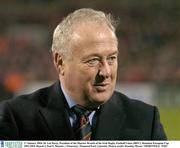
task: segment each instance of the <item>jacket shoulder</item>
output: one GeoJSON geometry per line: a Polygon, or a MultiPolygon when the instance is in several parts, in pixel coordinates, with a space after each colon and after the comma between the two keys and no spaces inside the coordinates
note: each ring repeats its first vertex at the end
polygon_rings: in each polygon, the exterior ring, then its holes
{"type": "Polygon", "coordinates": [[[1,106],[6,106],[6,104],[13,109],[23,109],[27,108],[31,109],[36,106],[45,106],[47,104],[49,96],[50,96],[53,90],[54,85],[50,85],[52,86],[45,87],[37,90],[31,93],[27,94],[19,95],[14,97],[10,99],[5,100],[1,102],[1,106]]]}
{"type": "Polygon", "coordinates": [[[139,100],[132,99],[125,95],[119,92],[115,91],[113,95],[113,102],[117,104],[123,108],[123,111],[124,109],[126,113],[135,115],[135,116],[139,114],[140,115],[145,116],[149,114],[153,114],[156,107],[152,105],[151,105],[139,100]]]}
{"type": "Polygon", "coordinates": [[[120,103],[120,102],[123,103],[125,104],[123,105],[130,105],[134,106],[134,105],[138,107],[138,106],[141,107],[150,107],[150,108],[155,106],[146,103],[142,101],[131,98],[124,94],[120,92],[116,91],[115,91],[112,97],[113,97],[114,101],[116,101],[120,103]]]}

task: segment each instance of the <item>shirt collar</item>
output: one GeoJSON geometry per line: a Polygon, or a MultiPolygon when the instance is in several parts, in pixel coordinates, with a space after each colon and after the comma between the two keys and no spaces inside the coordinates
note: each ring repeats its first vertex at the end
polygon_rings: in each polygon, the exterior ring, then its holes
{"type": "Polygon", "coordinates": [[[65,89],[62,85],[61,83],[61,88],[67,102],[69,107],[71,108],[77,104],[74,100],[73,98],[68,95],[66,90],[65,89]]]}
{"type": "MultiPolygon", "coordinates": [[[[68,95],[66,89],[61,85],[63,84],[60,84],[61,86],[62,91],[68,104],[69,108],[71,108],[76,105],[77,105],[77,104],[72,97],[68,95]]],[[[97,109],[100,109],[100,106],[98,106],[97,109]]]]}

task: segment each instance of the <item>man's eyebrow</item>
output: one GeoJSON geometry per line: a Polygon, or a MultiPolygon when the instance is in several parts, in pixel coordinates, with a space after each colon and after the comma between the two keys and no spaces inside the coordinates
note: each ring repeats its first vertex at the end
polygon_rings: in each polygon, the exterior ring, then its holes
{"type": "Polygon", "coordinates": [[[96,53],[92,54],[91,54],[84,57],[83,58],[82,60],[85,60],[92,57],[100,57],[100,55],[96,53]]]}
{"type": "MultiPolygon", "coordinates": [[[[97,53],[93,53],[91,54],[86,56],[81,60],[85,60],[92,57],[101,57],[101,55],[97,53]]],[[[117,54],[118,56],[119,51],[117,51],[119,50],[115,51],[107,55],[107,58],[109,56],[116,55],[117,54]]]]}
{"type": "Polygon", "coordinates": [[[118,50],[114,52],[108,55],[112,55],[119,54],[119,51],[118,50]]]}

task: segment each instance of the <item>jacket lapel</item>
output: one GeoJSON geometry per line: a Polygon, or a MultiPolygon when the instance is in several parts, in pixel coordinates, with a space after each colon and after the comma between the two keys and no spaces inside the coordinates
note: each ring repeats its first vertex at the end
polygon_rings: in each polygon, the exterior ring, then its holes
{"type": "Polygon", "coordinates": [[[50,132],[51,136],[52,139],[57,140],[59,139],[64,140],[70,140],[74,139],[73,132],[71,128],[71,127],[68,116],[68,106],[66,102],[65,103],[65,99],[60,87],[59,83],[56,83],[52,88],[52,92],[51,90],[47,99],[47,102],[43,103],[48,106],[40,109],[40,114],[43,118],[50,132]]]}
{"type": "Polygon", "coordinates": [[[120,98],[116,98],[113,94],[112,98],[97,111],[97,121],[95,129],[94,139],[97,140],[120,140],[123,135],[122,136],[123,127],[125,119],[125,115],[123,112],[123,106],[120,101],[118,102],[115,100],[120,100],[120,98]]]}
{"type": "Polygon", "coordinates": [[[50,111],[46,109],[41,109],[41,113],[43,117],[44,115],[44,119],[47,125],[47,126],[49,129],[51,136],[52,139],[55,140],[61,139],[62,140],[68,140],[73,139],[73,134],[71,128],[70,129],[70,124],[66,116],[66,113],[62,111],[50,111]]]}

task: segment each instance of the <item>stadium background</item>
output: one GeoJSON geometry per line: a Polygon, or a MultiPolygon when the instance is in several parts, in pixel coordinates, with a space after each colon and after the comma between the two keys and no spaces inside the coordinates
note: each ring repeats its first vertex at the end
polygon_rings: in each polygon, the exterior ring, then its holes
{"type": "Polygon", "coordinates": [[[53,65],[50,49],[51,45],[53,30],[60,20],[70,12],[78,8],[87,7],[101,10],[111,13],[120,20],[120,25],[116,32],[119,39],[120,54],[119,59],[119,65],[117,89],[123,92],[133,98],[136,98],[159,107],[161,116],[161,120],[163,124],[169,140],[180,140],[180,51],[179,47],[180,43],[180,0],[138,0],[136,1],[130,0],[56,0],[1,0],[0,3],[0,101],[17,94],[28,93],[36,89],[50,84],[57,80],[57,75],[53,65]]]}

